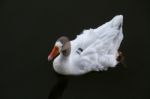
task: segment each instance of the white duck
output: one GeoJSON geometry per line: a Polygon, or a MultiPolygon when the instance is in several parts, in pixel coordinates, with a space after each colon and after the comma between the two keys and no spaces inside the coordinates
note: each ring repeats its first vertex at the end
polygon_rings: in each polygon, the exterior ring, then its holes
{"type": "Polygon", "coordinates": [[[67,75],[78,75],[85,74],[91,71],[101,71],[106,70],[110,67],[114,67],[121,61],[117,60],[120,56],[121,58],[121,54],[118,50],[123,39],[122,27],[123,21],[123,16],[121,15],[117,15],[119,16],[116,16],[110,21],[95,29],[84,30],[82,34],[78,35],[76,39],[71,41],[66,37],[61,37],[57,40],[53,49],[51,53],[49,54],[48,59],[49,61],[53,59],[59,52],[60,54],[60,55],[56,57],[56,58],[53,63],[54,70],[58,73],[60,74],[67,75]]]}

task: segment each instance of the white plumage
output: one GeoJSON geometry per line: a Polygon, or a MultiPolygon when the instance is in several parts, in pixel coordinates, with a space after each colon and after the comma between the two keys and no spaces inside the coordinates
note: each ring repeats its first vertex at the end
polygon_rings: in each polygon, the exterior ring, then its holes
{"type": "Polygon", "coordinates": [[[70,55],[66,57],[65,57],[61,52],[59,56],[57,56],[53,63],[54,70],[59,73],[65,75],[79,75],[87,73],[91,71],[101,71],[106,70],[110,67],[115,67],[118,63],[118,61],[116,60],[118,56],[118,50],[123,39],[122,27],[123,21],[123,16],[121,15],[117,15],[119,16],[115,16],[113,19],[99,27],[95,29],[84,30],[82,34],[78,35],[77,38],[71,41],[71,51],[70,55]],[[78,50],[81,49],[83,50],[78,50]]]}

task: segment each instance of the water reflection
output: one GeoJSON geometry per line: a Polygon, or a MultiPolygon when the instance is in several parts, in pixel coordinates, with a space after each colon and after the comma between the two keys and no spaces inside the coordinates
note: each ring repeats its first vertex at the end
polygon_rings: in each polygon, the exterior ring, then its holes
{"type": "MultiPolygon", "coordinates": [[[[48,99],[61,99],[66,88],[67,88],[69,81],[69,79],[72,80],[70,79],[77,76],[66,76],[60,75],[54,72],[58,79],[57,83],[55,84],[49,94],[48,99]]],[[[110,74],[116,77],[116,78],[119,77],[115,75],[116,73],[118,75],[118,72],[120,76],[120,73],[122,73],[122,69],[125,70],[123,69],[127,68],[127,66],[125,62],[123,63],[118,64],[115,68],[109,68],[109,70],[107,70],[111,72],[104,72],[102,73],[107,73],[105,75],[107,78],[108,74],[110,74]]],[[[92,77],[90,75],[94,74],[101,75],[102,72],[101,72],[92,72],[88,73],[84,75],[81,76],[84,77],[82,76],[86,77],[92,77]]],[[[113,77],[111,76],[109,75],[109,77],[113,77]]]]}
{"type": "Polygon", "coordinates": [[[61,75],[56,74],[58,78],[58,82],[56,83],[52,89],[49,94],[48,99],[61,99],[62,96],[64,91],[67,87],[69,79],[68,78],[68,77],[61,75]]]}

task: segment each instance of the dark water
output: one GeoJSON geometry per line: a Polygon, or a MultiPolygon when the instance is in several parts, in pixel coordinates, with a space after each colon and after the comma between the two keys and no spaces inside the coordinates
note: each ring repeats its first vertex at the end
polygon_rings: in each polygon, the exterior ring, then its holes
{"type": "MultiPolygon", "coordinates": [[[[74,95],[76,96],[71,97],[71,99],[80,98],[80,96],[77,97],[76,94],[78,94],[80,91],[80,94],[85,94],[84,98],[90,98],[88,97],[95,98],[93,97],[97,98],[97,96],[92,97],[89,95],[93,94],[94,91],[98,91],[99,92],[95,92],[100,94],[101,93],[100,91],[101,89],[102,93],[104,90],[102,88],[104,87],[105,88],[103,84],[102,83],[106,83],[102,81],[106,81],[109,82],[105,84],[107,87],[110,82],[110,84],[114,83],[112,82],[115,78],[116,77],[119,78],[118,80],[117,78],[117,82],[119,80],[120,82],[120,80],[124,81],[124,85],[121,85],[122,87],[120,87],[125,89],[121,92],[124,93],[125,93],[128,91],[123,87],[128,84],[129,83],[121,78],[122,76],[125,80],[126,79],[125,77],[127,74],[128,73],[127,70],[128,67],[124,67],[128,65],[126,64],[127,65],[123,64],[118,64],[116,68],[116,69],[113,70],[111,69],[110,68],[111,72],[116,72],[112,75],[110,75],[110,72],[105,73],[103,72],[98,72],[100,73],[95,72],[91,72],[87,74],[80,76],[66,76],[60,75],[56,73],[55,74],[57,78],[57,81],[52,88],[49,93],[48,99],[63,99],[61,98],[66,99],[62,97],[66,96],[64,95],[70,96],[70,94],[68,95],[66,91],[68,91],[68,86],[69,88],[72,87],[72,88],[75,87],[79,88],[76,91],[78,92],[74,92],[74,95]],[[103,75],[101,76],[105,75],[105,76],[107,75],[111,77],[111,80],[109,77],[109,79],[105,78],[101,78],[102,82],[99,80],[101,79],[98,80],[98,75],[103,75]],[[92,87],[94,87],[94,89],[92,88],[93,89],[92,93],[87,94],[86,92],[88,88],[89,90],[92,87]],[[101,82],[98,82],[98,86],[94,85],[98,81],[99,81],[101,82]],[[71,86],[70,85],[69,83],[75,83],[75,85],[71,85],[71,86]],[[80,90],[84,90],[85,92],[85,93],[82,91],[80,90]],[[119,72],[119,77],[115,75],[118,75],[119,72]],[[93,80],[97,79],[96,82],[93,80]],[[114,77],[113,78],[112,76],[116,76],[114,77]],[[112,81],[112,78],[114,79],[112,81]],[[89,82],[86,81],[91,81],[89,82]],[[89,85],[90,83],[90,87],[89,85]],[[99,90],[99,86],[100,88],[99,90]]],[[[107,93],[108,93],[112,91],[108,91],[107,93]]],[[[114,84],[113,85],[114,87],[114,84]]]]}
{"type": "Polygon", "coordinates": [[[52,87],[52,91],[51,89],[49,93],[48,99],[60,99],[63,95],[64,92],[68,85],[69,81],[69,77],[61,75],[55,73],[58,79],[57,83],[52,87]]]}
{"type": "Polygon", "coordinates": [[[150,49],[149,45],[150,41],[149,18],[149,5],[148,0],[81,0],[20,0],[0,0],[0,27],[1,41],[0,54],[1,58],[0,67],[0,99],[69,99],[150,99],[150,94],[149,96],[150,88],[150,80],[149,73],[150,75],[149,54],[150,49]],[[63,35],[67,35],[70,39],[74,39],[76,35],[80,33],[83,29],[94,28],[108,21],[117,14],[124,14],[124,24],[123,28],[125,37],[120,49],[122,50],[125,56],[127,66],[125,67],[120,65],[113,69],[110,69],[106,72],[91,73],[86,75],[75,77],[63,77],[54,73],[52,66],[52,62],[47,62],[47,56],[57,38],[63,35]]]}

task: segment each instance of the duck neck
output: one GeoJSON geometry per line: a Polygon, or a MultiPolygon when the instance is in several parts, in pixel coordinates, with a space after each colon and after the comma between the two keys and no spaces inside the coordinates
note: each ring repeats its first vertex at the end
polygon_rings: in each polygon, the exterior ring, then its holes
{"type": "Polygon", "coordinates": [[[66,52],[68,51],[64,51],[60,53],[61,58],[66,59],[69,57],[70,53],[66,52]]]}

